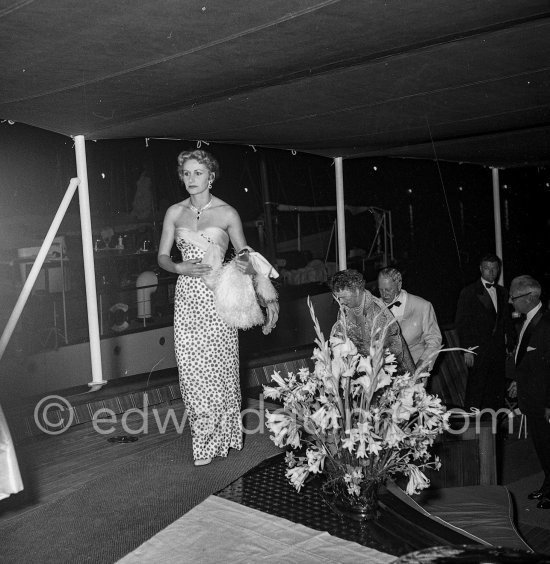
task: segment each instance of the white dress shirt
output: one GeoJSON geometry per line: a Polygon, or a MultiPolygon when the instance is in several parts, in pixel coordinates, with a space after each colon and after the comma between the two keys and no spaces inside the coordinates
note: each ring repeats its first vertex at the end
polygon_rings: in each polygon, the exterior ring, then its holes
{"type": "Polygon", "coordinates": [[[400,301],[400,306],[393,306],[390,310],[396,319],[399,321],[403,318],[406,303],[407,299],[407,292],[402,289],[399,293],[394,300],[394,302],[400,301]]]}
{"type": "Polygon", "coordinates": [[[529,324],[538,311],[542,308],[542,302],[538,302],[540,303],[532,309],[527,313],[519,335],[514,357],[514,360],[517,361],[517,356],[523,336],[526,329],[529,324]]]}
{"type": "Polygon", "coordinates": [[[486,288],[485,284],[494,284],[487,281],[485,279],[481,278],[482,283],[489,294],[493,303],[495,309],[498,313],[497,298],[497,294],[495,285],[494,285],[490,288],[486,288]]]}

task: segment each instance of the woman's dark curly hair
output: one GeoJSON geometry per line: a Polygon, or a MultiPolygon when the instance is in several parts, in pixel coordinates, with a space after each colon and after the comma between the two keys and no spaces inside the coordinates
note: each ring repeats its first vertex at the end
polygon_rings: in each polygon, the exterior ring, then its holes
{"type": "Polygon", "coordinates": [[[336,272],[331,279],[331,288],[333,293],[348,289],[365,289],[365,281],[363,275],[354,269],[348,269],[342,271],[336,272]]]}

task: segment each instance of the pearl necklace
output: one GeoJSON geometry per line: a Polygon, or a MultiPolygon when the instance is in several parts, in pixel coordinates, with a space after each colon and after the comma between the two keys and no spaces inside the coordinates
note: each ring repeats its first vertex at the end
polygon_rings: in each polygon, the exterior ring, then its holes
{"type": "Polygon", "coordinates": [[[198,208],[189,202],[189,206],[192,211],[196,214],[196,220],[199,221],[201,216],[202,212],[208,208],[209,208],[213,201],[213,197],[211,195],[210,199],[207,204],[202,207],[203,208],[198,208]]]}
{"type": "Polygon", "coordinates": [[[354,314],[357,318],[358,317],[363,313],[365,300],[365,294],[363,291],[363,297],[362,295],[361,303],[357,306],[349,308],[354,314]]]}

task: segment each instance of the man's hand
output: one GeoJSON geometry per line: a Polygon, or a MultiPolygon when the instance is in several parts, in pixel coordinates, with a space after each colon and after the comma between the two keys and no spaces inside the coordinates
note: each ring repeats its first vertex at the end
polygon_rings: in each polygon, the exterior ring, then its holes
{"type": "Polygon", "coordinates": [[[279,304],[277,301],[273,301],[266,304],[267,312],[266,317],[266,321],[262,328],[263,335],[268,335],[276,326],[278,320],[279,314],[279,304]]]}
{"type": "Polygon", "coordinates": [[[509,397],[512,398],[516,398],[517,396],[517,383],[514,381],[512,381],[509,386],[507,392],[509,397]]]}
{"type": "Polygon", "coordinates": [[[473,368],[474,364],[474,354],[472,353],[465,353],[464,356],[465,363],[468,368],[473,368]]]}

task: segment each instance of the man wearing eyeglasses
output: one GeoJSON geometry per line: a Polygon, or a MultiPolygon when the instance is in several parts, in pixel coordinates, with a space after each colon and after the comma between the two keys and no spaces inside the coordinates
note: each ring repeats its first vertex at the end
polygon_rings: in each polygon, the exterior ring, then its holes
{"type": "Polygon", "coordinates": [[[480,409],[498,409],[504,406],[506,385],[505,372],[505,365],[507,350],[512,353],[515,342],[515,336],[508,305],[508,296],[504,287],[497,284],[501,266],[501,259],[493,254],[487,254],[480,259],[480,279],[462,289],[460,294],[456,311],[455,324],[461,348],[477,347],[475,353],[465,353],[464,358],[468,371],[464,404],[465,409],[473,407],[480,409]]]}
{"type": "Polygon", "coordinates": [[[537,508],[550,509],[550,314],[543,310],[541,300],[541,287],[538,281],[530,276],[525,275],[513,278],[510,289],[510,300],[515,310],[525,318],[519,334],[518,343],[515,353],[515,380],[510,387],[509,395],[517,394],[519,410],[527,417],[528,430],[544,473],[544,480],[541,487],[528,495],[529,499],[538,500],[537,508]]]}

